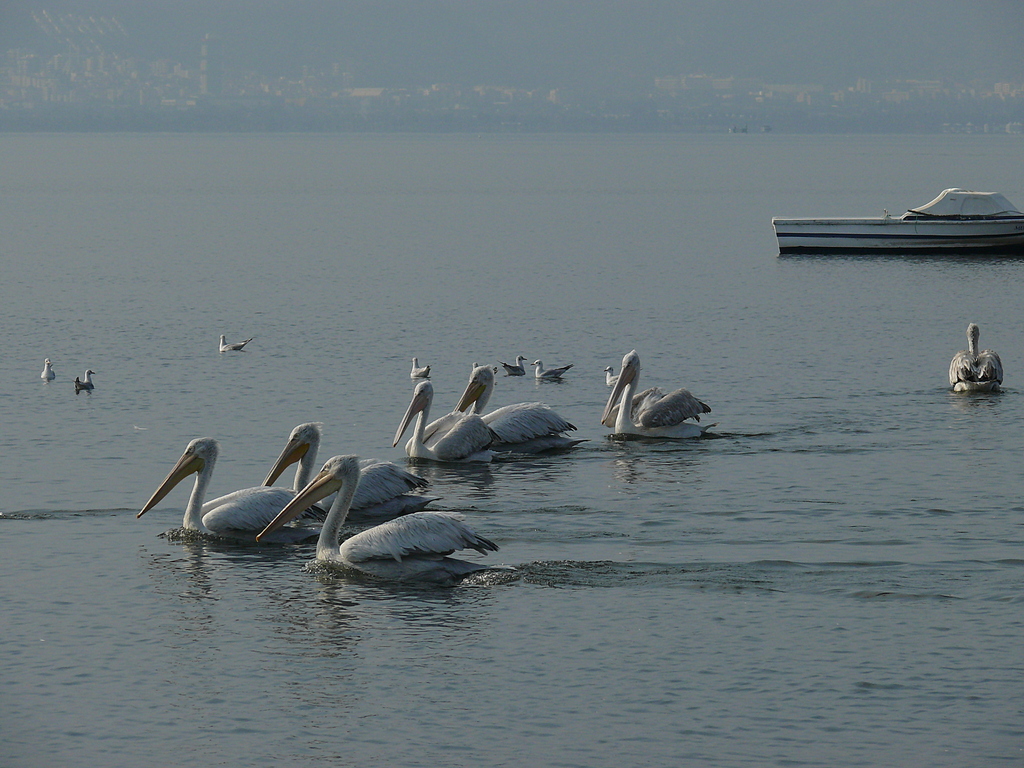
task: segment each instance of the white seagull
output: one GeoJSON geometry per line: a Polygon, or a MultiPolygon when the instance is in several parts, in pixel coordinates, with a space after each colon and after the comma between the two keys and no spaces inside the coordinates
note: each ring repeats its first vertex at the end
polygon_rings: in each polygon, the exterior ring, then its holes
{"type": "Polygon", "coordinates": [[[46,358],[44,361],[44,367],[39,377],[44,381],[52,381],[56,377],[50,359],[46,358]]]}
{"type": "MultiPolygon", "coordinates": [[[[392,462],[373,459],[365,459],[360,462],[360,483],[352,502],[349,515],[352,520],[363,522],[384,520],[419,511],[426,507],[435,498],[409,493],[424,488],[429,484],[427,480],[403,469],[392,462]]],[[[308,484],[313,474],[315,460],[322,438],[320,423],[303,423],[294,428],[290,434],[288,442],[264,481],[265,486],[271,486],[290,464],[299,462],[294,481],[294,490],[296,494],[308,484]]],[[[321,507],[325,509],[331,505],[329,501],[321,507]]]]}
{"type": "Polygon", "coordinates": [[[575,364],[571,364],[564,366],[551,369],[544,369],[542,361],[538,359],[531,364],[535,369],[535,379],[552,380],[561,379],[564,373],[571,368],[575,364]]]}
{"type": "Polygon", "coordinates": [[[430,374],[430,366],[419,367],[418,357],[412,357],[412,366],[410,374],[410,379],[429,378],[430,374]]]}
{"type": "Polygon", "coordinates": [[[507,376],[524,376],[526,359],[524,356],[520,355],[515,358],[515,364],[510,364],[499,360],[499,363],[504,367],[507,376]]]}
{"type": "Polygon", "coordinates": [[[76,393],[83,390],[94,390],[94,384],[91,377],[97,372],[87,368],[84,375],[84,379],[79,379],[77,376],[74,383],[76,393]]]}
{"type": "Polygon", "coordinates": [[[650,388],[638,394],[634,394],[639,382],[640,359],[635,349],[624,356],[618,380],[613,388],[602,416],[602,424],[613,429],[614,434],[627,434],[654,437],[680,438],[697,437],[703,434],[709,427],[685,421],[692,418],[698,422],[701,414],[711,412],[711,408],[691,394],[688,390],[681,388],[667,394],[659,388],[650,388]]]}
{"type": "Polygon", "coordinates": [[[435,423],[433,434],[426,436],[426,426],[433,397],[433,387],[429,381],[422,381],[415,386],[412,399],[395,434],[393,446],[397,445],[415,416],[416,422],[412,436],[405,446],[406,454],[411,458],[448,462],[490,462],[495,454],[489,448],[494,440],[494,435],[480,417],[474,414],[454,414],[435,423]]]}
{"type": "Polygon", "coordinates": [[[614,387],[618,380],[618,375],[614,374],[614,369],[610,366],[604,367],[606,386],[614,387]]]}
{"type": "Polygon", "coordinates": [[[220,335],[219,352],[234,351],[241,351],[245,346],[247,344],[253,340],[253,337],[240,342],[227,344],[225,335],[220,335]]]}
{"type": "Polygon", "coordinates": [[[966,330],[970,349],[957,352],[952,359],[949,368],[949,382],[954,392],[998,392],[1003,378],[1002,364],[998,354],[991,350],[978,350],[980,328],[972,322],[966,330]]]}
{"type": "MultiPolygon", "coordinates": [[[[199,438],[190,442],[183,454],[171,471],[138,514],[137,519],[154,507],[180,482],[191,474],[197,474],[185,511],[182,528],[217,537],[254,541],[255,537],[295,496],[294,490],[283,488],[258,487],[245,489],[231,493],[204,504],[206,493],[219,452],[219,445],[214,438],[199,438]]],[[[316,534],[314,530],[291,528],[277,533],[271,540],[281,544],[303,540],[316,534]]]]}
{"type": "Polygon", "coordinates": [[[350,568],[372,577],[394,581],[452,584],[468,574],[490,568],[485,565],[447,557],[455,551],[470,548],[483,554],[498,550],[497,545],[473,532],[456,513],[427,511],[410,514],[360,532],[339,544],[341,531],[360,480],[359,463],[356,456],[332,457],[316,477],[303,489],[257,537],[259,542],[299,515],[309,506],[331,495],[336,494],[318,539],[316,557],[318,561],[350,568]]]}
{"type": "Polygon", "coordinates": [[[566,437],[563,433],[577,429],[545,404],[538,402],[526,402],[504,406],[486,414],[482,413],[495,387],[494,371],[490,366],[474,366],[468,383],[456,407],[456,412],[464,412],[472,406],[472,413],[478,414],[497,438],[491,450],[524,453],[535,453],[555,449],[565,449],[583,441],[566,437]]]}

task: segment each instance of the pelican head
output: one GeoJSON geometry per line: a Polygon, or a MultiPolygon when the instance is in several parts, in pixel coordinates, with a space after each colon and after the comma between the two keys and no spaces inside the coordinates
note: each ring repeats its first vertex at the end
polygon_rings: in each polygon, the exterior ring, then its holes
{"type": "Polygon", "coordinates": [[[479,405],[474,409],[477,413],[485,406],[495,385],[494,370],[491,366],[487,365],[482,366],[474,365],[469,381],[456,407],[455,411],[464,412],[475,403],[479,405]]]}
{"type": "Polygon", "coordinates": [[[312,505],[345,488],[346,494],[339,493],[337,502],[350,503],[360,476],[358,457],[354,455],[334,456],[326,462],[319,474],[288,503],[271,523],[255,538],[258,542],[265,536],[275,531],[298,516],[312,505]]]}
{"type": "Polygon", "coordinates": [[[433,396],[433,387],[429,381],[421,381],[414,389],[412,399],[401,421],[393,442],[393,447],[397,445],[408,426],[417,415],[423,413],[425,420],[428,415],[433,396]]]}
{"type": "Polygon", "coordinates": [[[640,369],[640,358],[635,349],[623,356],[619,377],[611,392],[601,419],[602,424],[606,422],[615,406],[619,401],[625,388],[637,379],[640,369]]]}
{"type": "Polygon", "coordinates": [[[973,355],[977,355],[980,336],[980,330],[977,324],[970,323],[967,329],[967,336],[969,344],[969,349],[973,355]]]}
{"type": "Polygon", "coordinates": [[[137,515],[138,519],[163,499],[175,486],[192,473],[212,472],[215,463],[219,452],[219,444],[214,438],[199,438],[190,442],[183,454],[166,478],[137,515]]]}
{"type": "Polygon", "coordinates": [[[318,448],[322,437],[321,424],[314,422],[297,425],[290,433],[288,442],[264,481],[263,486],[271,486],[284,471],[291,465],[299,461],[312,449],[318,448]]]}

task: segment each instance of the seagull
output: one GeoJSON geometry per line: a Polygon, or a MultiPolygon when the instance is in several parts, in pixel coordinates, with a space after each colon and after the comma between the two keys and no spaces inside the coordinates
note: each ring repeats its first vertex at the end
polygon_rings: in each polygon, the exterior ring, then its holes
{"type": "Polygon", "coordinates": [[[949,382],[954,392],[995,392],[999,391],[1003,376],[1002,364],[998,354],[991,350],[978,351],[980,328],[972,322],[966,330],[970,349],[957,352],[951,361],[949,369],[949,382]]]}
{"type": "Polygon", "coordinates": [[[52,381],[56,377],[50,359],[46,358],[44,361],[44,368],[39,377],[44,381],[52,381]]]}
{"type": "Polygon", "coordinates": [[[544,369],[542,361],[538,359],[530,365],[535,366],[535,379],[554,380],[561,379],[564,373],[573,366],[573,364],[551,369],[544,369]]]}
{"type": "Polygon", "coordinates": [[[614,374],[614,370],[612,366],[608,366],[604,368],[606,383],[606,385],[610,387],[614,387],[618,380],[619,376],[614,374]]]}
{"type": "Polygon", "coordinates": [[[604,425],[612,428],[614,433],[656,437],[676,438],[699,437],[709,428],[687,421],[691,418],[699,421],[701,414],[712,412],[710,406],[697,399],[688,390],[681,388],[667,394],[659,388],[655,387],[634,395],[639,382],[640,358],[635,349],[624,356],[618,380],[611,393],[601,420],[604,425]]]}
{"type": "Polygon", "coordinates": [[[412,357],[412,368],[410,374],[410,379],[429,378],[430,374],[430,366],[419,367],[418,357],[412,357]]]}
{"type": "Polygon", "coordinates": [[[499,363],[504,367],[507,376],[525,376],[525,365],[526,359],[523,355],[516,356],[515,364],[509,364],[499,360],[499,363]]]}
{"type": "Polygon", "coordinates": [[[74,383],[76,394],[80,391],[89,391],[94,389],[94,385],[92,381],[91,376],[97,372],[90,369],[87,369],[84,375],[84,380],[80,379],[77,376],[74,383]]]}
{"type": "Polygon", "coordinates": [[[475,533],[457,513],[424,511],[413,513],[365,530],[339,543],[341,531],[360,480],[359,462],[355,455],[331,457],[316,477],[300,492],[255,539],[259,541],[299,515],[303,510],[332,494],[336,494],[320,533],[316,551],[317,561],[353,569],[367,576],[391,581],[432,583],[442,585],[454,584],[468,574],[492,568],[485,565],[449,557],[454,551],[471,548],[482,554],[499,549],[497,545],[475,533]]]}
{"type": "Polygon", "coordinates": [[[245,346],[247,344],[253,340],[253,337],[237,343],[226,343],[226,339],[225,335],[220,336],[219,352],[234,351],[241,351],[245,346]]]}

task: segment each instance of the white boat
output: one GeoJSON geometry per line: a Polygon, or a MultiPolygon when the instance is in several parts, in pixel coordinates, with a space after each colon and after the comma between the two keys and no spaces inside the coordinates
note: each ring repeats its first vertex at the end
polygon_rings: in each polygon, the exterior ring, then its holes
{"type": "Polygon", "coordinates": [[[809,252],[841,251],[856,252],[911,251],[927,252],[942,251],[1024,251],[1024,213],[1016,209],[1002,194],[978,192],[953,188],[947,189],[926,205],[911,209],[899,217],[891,217],[886,210],[882,217],[860,218],[772,218],[781,253],[804,251],[809,252]]]}

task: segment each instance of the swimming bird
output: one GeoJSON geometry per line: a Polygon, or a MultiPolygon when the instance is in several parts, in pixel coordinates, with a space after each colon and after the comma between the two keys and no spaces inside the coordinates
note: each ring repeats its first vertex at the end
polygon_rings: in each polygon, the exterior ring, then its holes
{"type": "Polygon", "coordinates": [[[76,394],[80,391],[86,390],[86,391],[95,389],[91,376],[97,372],[90,369],[87,369],[84,375],[84,380],[77,377],[74,382],[76,394]]]}
{"type": "Polygon", "coordinates": [[[614,374],[614,370],[612,366],[608,366],[604,368],[606,382],[606,386],[614,387],[619,378],[618,375],[614,374]]]}
{"type": "Polygon", "coordinates": [[[44,381],[52,381],[56,377],[50,359],[46,358],[44,361],[44,368],[39,377],[44,381]]]}
{"type": "Polygon", "coordinates": [[[410,374],[410,379],[429,378],[430,372],[430,365],[422,367],[419,366],[417,357],[412,357],[412,366],[410,374]]]}
{"type": "MultiPolygon", "coordinates": [[[[295,496],[294,490],[283,488],[256,487],[236,491],[204,504],[206,493],[219,452],[219,444],[214,438],[198,438],[190,442],[182,456],[165,479],[137,515],[138,519],[158,503],[179,483],[191,474],[196,473],[195,483],[186,506],[182,525],[184,529],[222,538],[252,540],[295,496]]],[[[270,540],[280,543],[296,542],[315,535],[315,530],[292,528],[278,533],[270,540]]]]}
{"type": "Polygon", "coordinates": [[[240,342],[227,344],[225,335],[220,335],[219,352],[234,351],[241,351],[247,344],[253,340],[253,337],[240,342]]]}
{"type": "Polygon", "coordinates": [[[499,360],[499,363],[504,367],[507,376],[525,376],[525,366],[526,358],[520,354],[515,360],[515,364],[509,364],[499,360]]]}
{"type": "Polygon", "coordinates": [[[681,388],[667,394],[659,388],[650,388],[638,394],[634,394],[639,382],[640,358],[635,349],[624,355],[618,380],[613,388],[602,416],[602,424],[612,428],[615,434],[628,434],[655,437],[682,438],[700,436],[709,428],[685,420],[692,419],[699,421],[701,414],[711,412],[711,408],[691,394],[688,390],[681,388]]]}
{"type": "Polygon", "coordinates": [[[561,379],[564,373],[568,370],[573,367],[573,364],[551,369],[544,369],[541,360],[538,359],[531,364],[535,369],[535,379],[552,380],[561,379]]]}
{"type": "Polygon", "coordinates": [[[465,412],[472,406],[472,413],[478,414],[497,439],[490,448],[495,451],[511,451],[519,453],[537,453],[549,450],[567,448],[584,441],[566,437],[563,433],[577,429],[543,402],[525,402],[504,406],[484,415],[483,411],[495,387],[494,371],[490,366],[474,366],[468,383],[456,407],[455,412],[465,412]]]}
{"type": "MultiPolygon", "coordinates": [[[[360,521],[379,521],[422,510],[436,498],[409,493],[424,488],[429,484],[427,480],[403,469],[392,462],[373,459],[363,459],[360,463],[360,482],[350,508],[349,519],[360,521]]],[[[287,443],[264,481],[264,486],[271,486],[290,464],[300,462],[295,475],[293,489],[297,493],[307,485],[312,476],[316,457],[322,438],[322,432],[320,423],[311,422],[298,425],[291,432],[287,443]]],[[[329,500],[322,507],[326,509],[331,505],[329,500]]]]}
{"type": "Polygon", "coordinates": [[[995,392],[999,391],[1003,376],[1002,364],[998,354],[991,350],[978,351],[980,328],[972,322],[966,330],[970,349],[957,352],[952,359],[949,368],[949,382],[954,392],[995,392]]]}
{"type": "Polygon", "coordinates": [[[415,416],[416,422],[412,436],[405,446],[407,457],[448,462],[490,462],[495,454],[489,448],[495,437],[480,417],[473,413],[462,415],[455,413],[433,424],[433,433],[427,437],[425,433],[433,396],[433,387],[429,381],[421,381],[414,389],[413,396],[395,435],[393,446],[397,445],[415,416]]]}
{"type": "Polygon", "coordinates": [[[478,535],[455,513],[426,511],[410,514],[363,531],[339,543],[341,531],[360,480],[359,464],[356,456],[333,456],[320,472],[280,513],[257,537],[258,542],[277,531],[311,505],[333,494],[334,499],[318,539],[316,557],[318,561],[350,568],[372,577],[393,581],[453,584],[468,574],[490,568],[485,565],[447,557],[457,550],[471,548],[483,554],[498,550],[497,545],[478,535]]]}

